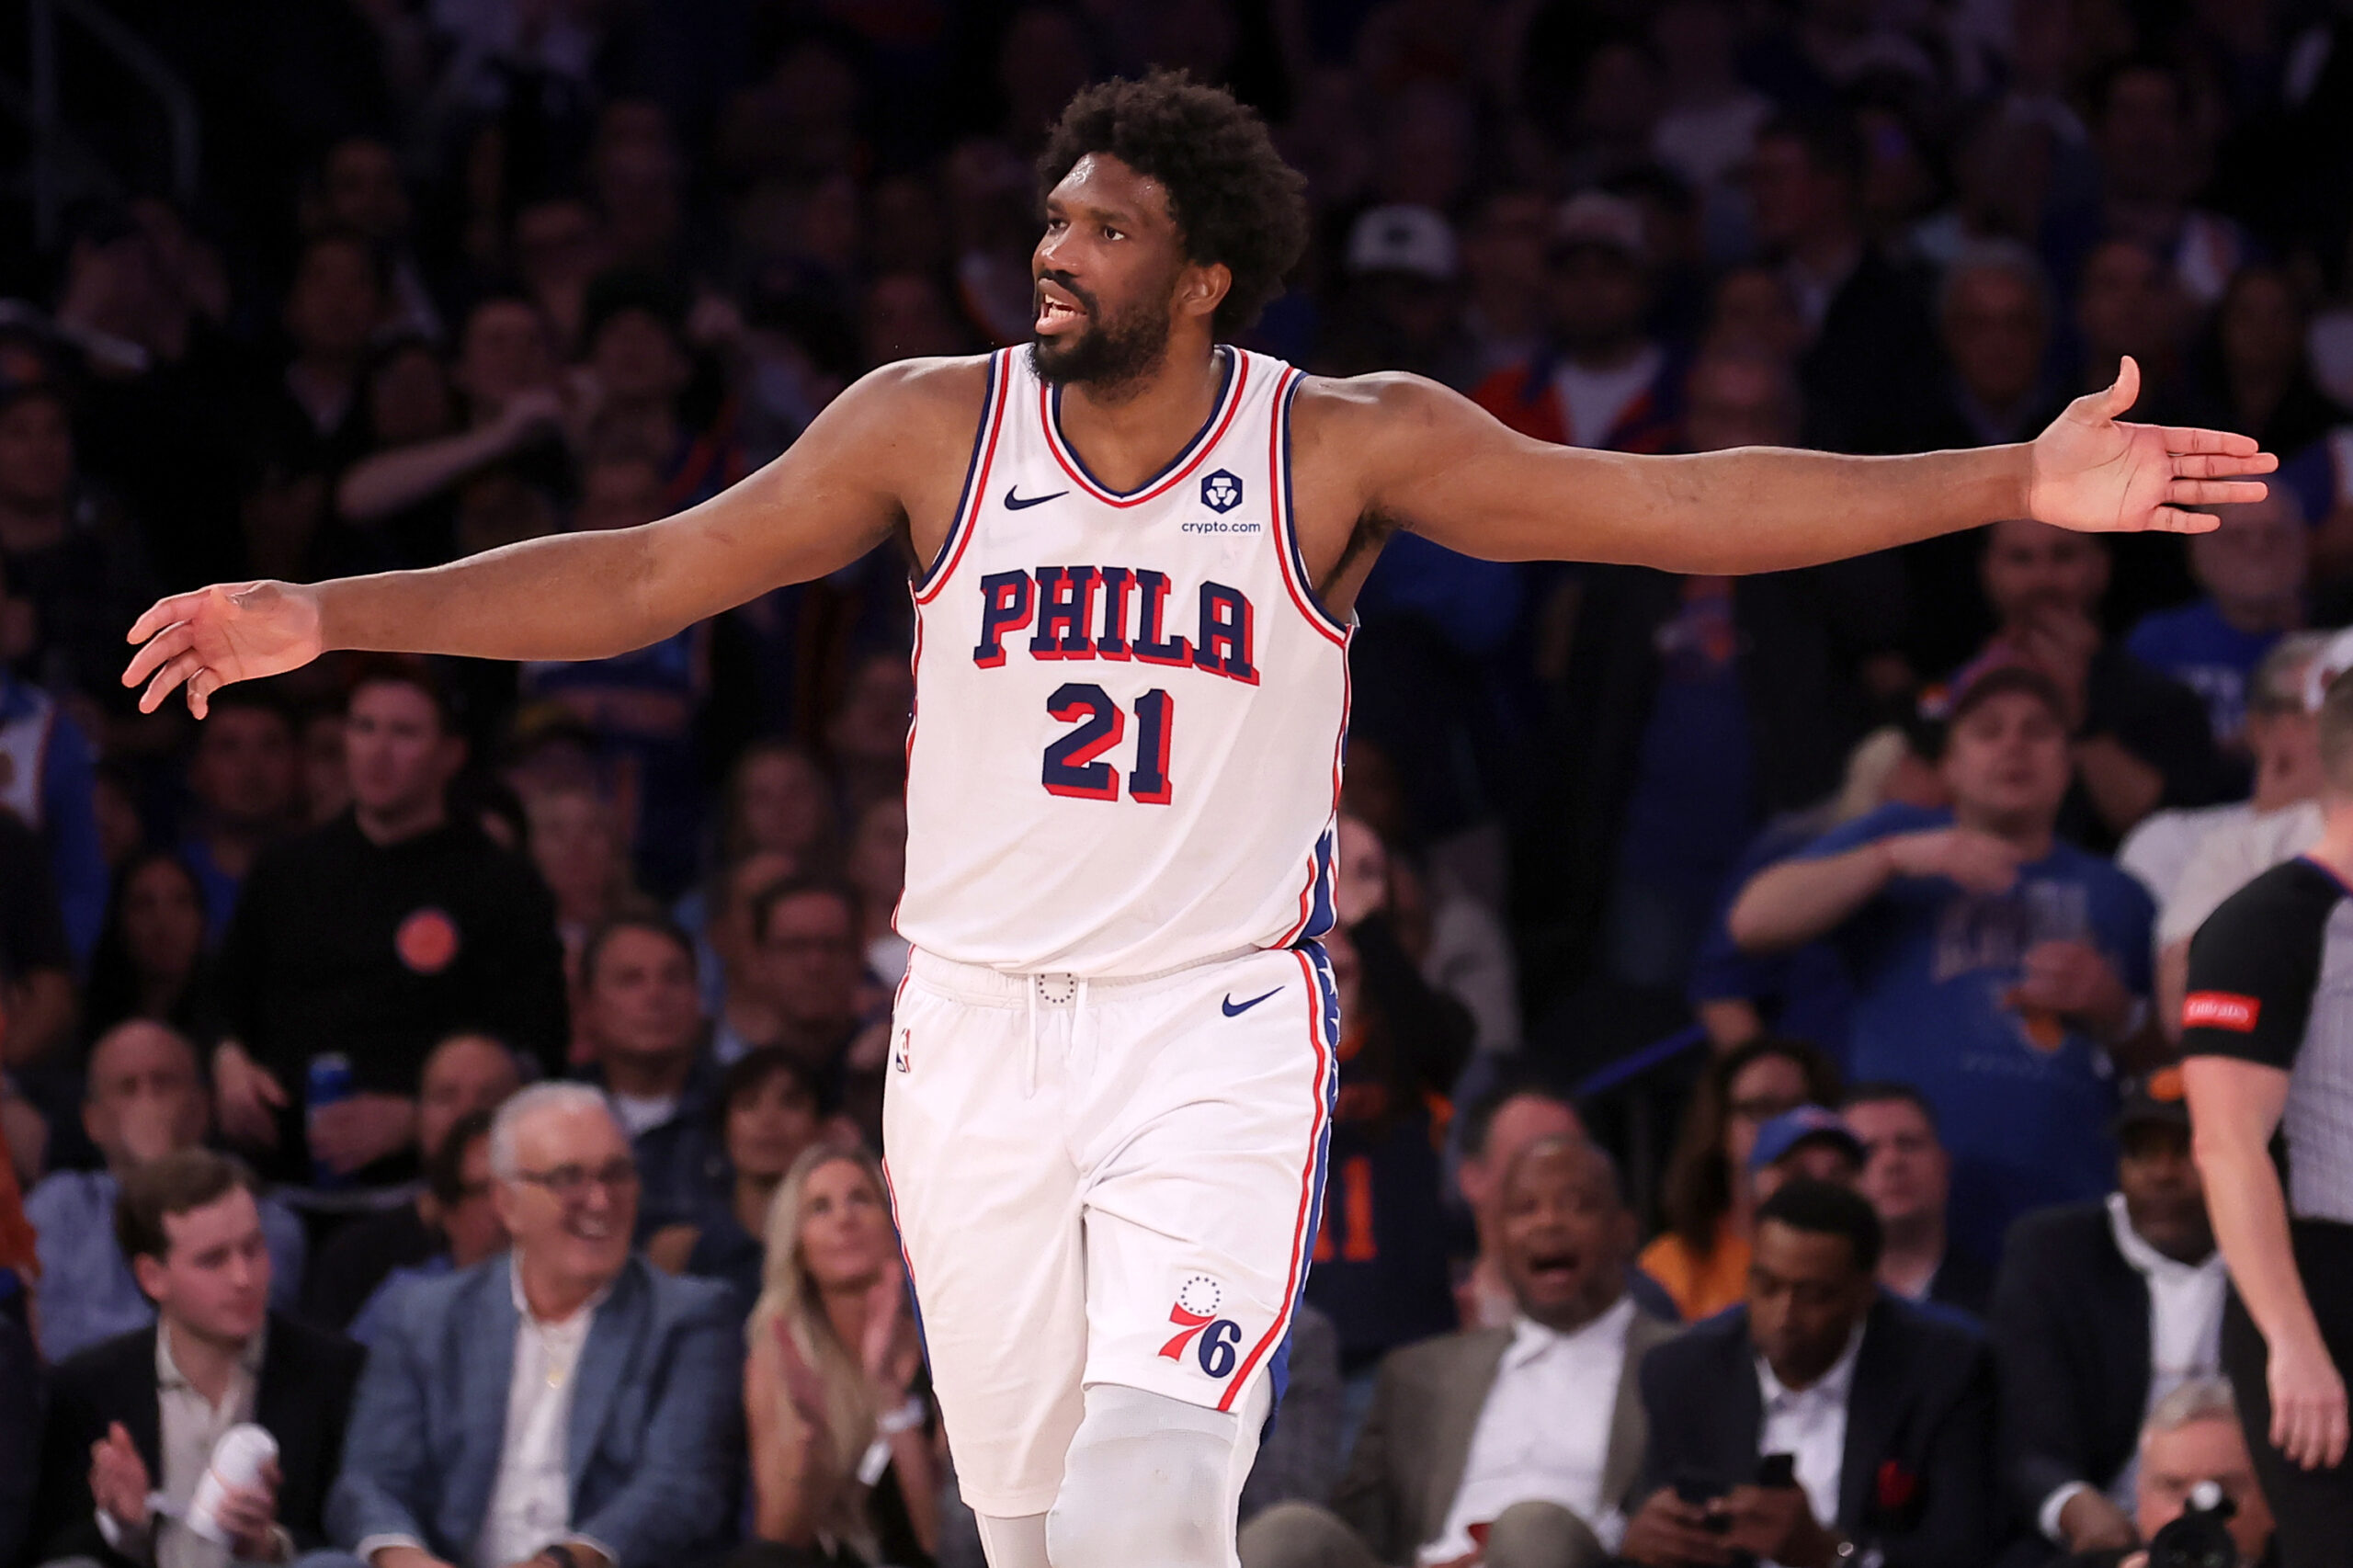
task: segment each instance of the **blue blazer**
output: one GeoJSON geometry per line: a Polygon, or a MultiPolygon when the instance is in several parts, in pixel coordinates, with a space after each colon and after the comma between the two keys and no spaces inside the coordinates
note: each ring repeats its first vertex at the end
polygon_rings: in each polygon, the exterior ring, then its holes
{"type": "MultiPolygon", "coordinates": [[[[613,1550],[622,1568],[654,1568],[724,1540],[740,1467],[741,1319],[722,1285],[664,1275],[633,1256],[597,1313],[581,1357],[567,1433],[572,1529],[613,1550]]],[[[446,1562],[467,1561],[485,1517],[502,1456],[517,1318],[506,1257],[407,1288],[369,1355],[346,1437],[341,1472],[326,1503],[326,1529],[347,1550],[371,1535],[407,1534],[446,1562]]]]}

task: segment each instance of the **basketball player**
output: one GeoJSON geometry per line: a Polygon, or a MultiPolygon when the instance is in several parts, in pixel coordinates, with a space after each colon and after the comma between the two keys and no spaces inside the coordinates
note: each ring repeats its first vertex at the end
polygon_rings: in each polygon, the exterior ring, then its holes
{"type": "MultiPolygon", "coordinates": [[[[1072,102],[1044,154],[1033,343],[983,358],[904,361],[875,370],[838,398],[784,456],[719,497],[649,527],[540,539],[438,568],[313,585],[241,583],[164,599],[131,629],[146,710],[181,686],[198,716],[223,684],[292,669],[328,649],[404,650],[510,660],[603,658],[654,642],[780,584],[818,577],[894,539],[908,555],[917,613],[906,887],[897,923],[915,950],[893,1019],[884,1130],[889,1176],[948,1432],[994,1568],[1211,1568],[1233,1562],[1235,1498],[1282,1376],[1284,1342],[1317,1227],[1338,1018],[1319,937],[1331,925],[1351,602],[1386,537],[1401,528],[1490,560],[1580,559],[1711,574],[1796,568],[2012,516],[2097,530],[2211,528],[2210,505],[2258,499],[2274,460],[2239,435],[2118,424],[2138,388],[2132,364],[2030,444],[1881,460],[1761,449],[1648,459],[1550,447],[1514,435],[1455,393],[1405,374],[1329,381],[1225,346],[1279,290],[1306,236],[1302,187],[1253,115],[1216,90],[1158,75],[1089,88],[1072,102]]],[[[224,1098],[284,1094],[232,1053],[220,1073],[224,1098]]]]}

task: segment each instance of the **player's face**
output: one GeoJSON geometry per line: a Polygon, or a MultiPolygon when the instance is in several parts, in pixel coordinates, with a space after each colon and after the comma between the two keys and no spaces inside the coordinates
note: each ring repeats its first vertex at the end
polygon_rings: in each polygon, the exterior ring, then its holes
{"type": "Polygon", "coordinates": [[[1032,360],[1040,376],[1051,382],[1115,387],[1133,383],[1158,367],[1167,347],[1180,274],[1188,268],[1164,187],[1106,153],[1083,157],[1046,199],[1046,229],[1032,256],[1035,293],[1032,360]]]}

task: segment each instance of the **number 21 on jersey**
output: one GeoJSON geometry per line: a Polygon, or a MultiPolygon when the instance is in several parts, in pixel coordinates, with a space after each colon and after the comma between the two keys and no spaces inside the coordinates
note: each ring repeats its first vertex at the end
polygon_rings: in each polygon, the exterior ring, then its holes
{"type": "MultiPolygon", "coordinates": [[[[1127,714],[1100,685],[1072,681],[1058,687],[1048,699],[1048,711],[1054,720],[1078,726],[1045,747],[1040,780],[1049,793],[1068,798],[1109,801],[1120,799],[1120,778],[1115,767],[1100,758],[1121,744],[1127,730],[1127,714]]],[[[1147,804],[1169,804],[1172,795],[1168,769],[1174,701],[1165,690],[1144,692],[1134,703],[1137,734],[1133,767],[1126,776],[1128,798],[1147,804]]]]}

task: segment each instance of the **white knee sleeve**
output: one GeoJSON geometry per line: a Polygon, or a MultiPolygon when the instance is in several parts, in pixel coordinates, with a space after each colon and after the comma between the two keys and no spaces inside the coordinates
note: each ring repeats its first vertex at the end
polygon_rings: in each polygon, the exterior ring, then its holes
{"type": "Polygon", "coordinates": [[[1052,1568],[1233,1568],[1237,1475],[1237,1449],[1245,1439],[1242,1418],[1138,1389],[1099,1383],[1086,1390],[1084,1416],[1068,1450],[1061,1489],[1046,1520],[1047,1549],[1052,1568]]]}
{"type": "Polygon", "coordinates": [[[975,1514],[975,1520],[988,1568],[1049,1568],[1046,1530],[1047,1515],[1039,1514],[1013,1517],[995,1517],[975,1514]]]}

